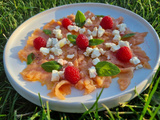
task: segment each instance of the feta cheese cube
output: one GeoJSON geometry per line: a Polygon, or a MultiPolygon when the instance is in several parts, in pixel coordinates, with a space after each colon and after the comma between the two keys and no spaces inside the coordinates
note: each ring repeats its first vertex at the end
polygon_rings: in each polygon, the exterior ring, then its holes
{"type": "Polygon", "coordinates": [[[96,70],[94,66],[93,66],[87,70],[89,70],[90,79],[91,78],[95,78],[97,74],[96,70]]]}
{"type": "Polygon", "coordinates": [[[96,58],[92,60],[93,65],[95,65],[99,62],[100,62],[99,58],[96,58]]]}
{"type": "Polygon", "coordinates": [[[57,42],[58,44],[58,39],[56,38],[52,38],[52,46],[54,46],[57,42]]]}
{"type": "Polygon", "coordinates": [[[47,42],[46,47],[51,47],[52,45],[52,39],[50,37],[47,42]]]}
{"type": "Polygon", "coordinates": [[[69,25],[68,28],[69,31],[73,31],[78,32],[80,28],[78,26],[74,25],[75,26],[69,25]]]}
{"type": "Polygon", "coordinates": [[[93,36],[91,34],[88,38],[88,40],[94,39],[93,38],[93,36]]]}
{"type": "Polygon", "coordinates": [[[120,32],[122,32],[126,31],[126,26],[127,28],[126,24],[122,23],[116,26],[119,28],[120,32]]]}
{"type": "Polygon", "coordinates": [[[92,32],[88,29],[87,31],[90,36],[92,33],[92,32]]]}
{"type": "Polygon", "coordinates": [[[80,28],[79,31],[80,34],[83,34],[86,30],[85,26],[84,28],[80,28]]]}
{"type": "Polygon", "coordinates": [[[68,45],[71,47],[74,45],[71,43],[68,45]]]}
{"type": "Polygon", "coordinates": [[[85,26],[91,26],[92,24],[92,20],[91,22],[90,18],[88,18],[85,23],[85,26]]]}
{"type": "Polygon", "coordinates": [[[94,48],[92,54],[91,53],[91,58],[95,58],[100,56],[101,55],[98,48],[94,48]]]}
{"type": "Polygon", "coordinates": [[[58,72],[59,76],[59,77],[63,77],[64,75],[64,71],[60,71],[58,72]]]}
{"type": "Polygon", "coordinates": [[[115,35],[119,35],[119,31],[117,30],[113,30],[112,34],[115,35]]]}
{"type": "Polygon", "coordinates": [[[101,26],[99,26],[98,31],[98,37],[104,36],[103,35],[105,31],[101,26]]]}
{"type": "Polygon", "coordinates": [[[101,47],[99,50],[102,55],[104,55],[106,51],[104,51],[101,47]]]}
{"type": "Polygon", "coordinates": [[[61,39],[62,38],[61,29],[53,29],[53,35],[54,33],[56,38],[61,39]]]}
{"type": "Polygon", "coordinates": [[[58,59],[58,61],[57,62],[62,65],[63,65],[63,59],[58,59]]]}
{"type": "Polygon", "coordinates": [[[70,66],[74,66],[74,65],[72,62],[68,62],[69,67],[70,66]]]}
{"type": "Polygon", "coordinates": [[[138,64],[135,68],[136,70],[139,69],[143,68],[143,65],[142,64],[138,64]]]}
{"type": "Polygon", "coordinates": [[[55,44],[55,47],[59,47],[60,48],[64,46],[64,45],[68,43],[67,42],[66,38],[62,38],[64,39],[59,40],[57,44],[55,44]]]}
{"type": "Polygon", "coordinates": [[[86,53],[89,54],[94,50],[90,47],[87,47],[86,49],[86,53]]]}
{"type": "Polygon", "coordinates": [[[49,50],[52,52],[56,55],[58,55],[56,56],[62,55],[63,51],[59,48],[55,47],[53,47],[49,50]]]}
{"type": "Polygon", "coordinates": [[[114,52],[120,49],[120,46],[118,45],[113,45],[110,50],[113,52],[114,52]]]}
{"type": "Polygon", "coordinates": [[[54,57],[55,56],[51,55],[50,54],[49,59],[54,59],[54,57]]]}
{"type": "Polygon", "coordinates": [[[60,26],[56,26],[55,29],[60,29],[60,26]]]}
{"type": "Polygon", "coordinates": [[[100,21],[104,18],[102,17],[98,18],[100,19],[100,21]]]}
{"type": "Polygon", "coordinates": [[[41,51],[43,55],[45,55],[49,54],[50,49],[49,48],[41,47],[40,49],[40,53],[41,51]]]}
{"type": "Polygon", "coordinates": [[[51,80],[52,82],[59,81],[60,77],[57,70],[52,70],[52,75],[51,80]]]}
{"type": "Polygon", "coordinates": [[[95,19],[94,15],[91,19],[94,20],[95,20],[95,19]]]}
{"type": "Polygon", "coordinates": [[[116,34],[113,39],[114,40],[119,40],[117,41],[121,40],[121,36],[117,34],[116,34]]]}
{"type": "Polygon", "coordinates": [[[97,27],[94,27],[94,28],[92,32],[93,37],[96,37],[97,35],[97,31],[98,31],[97,27]]]}
{"type": "Polygon", "coordinates": [[[111,48],[113,46],[117,44],[114,43],[105,43],[106,47],[107,48],[111,48]]]}
{"type": "Polygon", "coordinates": [[[135,65],[140,63],[140,61],[137,57],[133,57],[130,59],[130,63],[135,64],[135,65]]]}
{"type": "Polygon", "coordinates": [[[126,46],[129,48],[130,48],[130,45],[128,41],[119,41],[118,45],[121,47],[126,46]]]}
{"type": "Polygon", "coordinates": [[[76,55],[73,54],[71,55],[67,55],[68,60],[69,59],[74,59],[72,58],[76,55]]]}

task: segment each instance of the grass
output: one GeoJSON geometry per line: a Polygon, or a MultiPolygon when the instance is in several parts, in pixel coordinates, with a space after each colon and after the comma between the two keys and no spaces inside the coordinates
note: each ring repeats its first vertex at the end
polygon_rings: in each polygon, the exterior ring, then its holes
{"type": "MultiPolygon", "coordinates": [[[[68,1],[64,0],[33,0],[35,1],[27,0],[0,0],[0,120],[25,120],[23,119],[32,120],[38,119],[43,120],[75,120],[78,118],[88,120],[92,119],[101,120],[106,119],[115,120],[132,119],[136,119],[144,120],[142,119],[159,120],[160,118],[160,90],[159,83],[160,79],[159,75],[160,71],[160,67],[158,70],[152,81],[152,82],[148,89],[143,92],[143,93],[139,95],[137,93],[137,97],[130,101],[122,104],[120,106],[110,109],[104,105],[103,106],[106,110],[99,112],[96,110],[90,109],[82,114],[75,114],[59,112],[54,111],[49,109],[48,101],[46,104],[46,110],[42,103],[42,107],[37,106],[31,103],[19,95],[13,88],[6,77],[3,66],[3,53],[4,47],[9,37],[12,33],[19,25],[32,16],[38,13],[48,9],[54,7],[67,4],[83,2],[91,2],[104,3],[108,4],[115,5],[128,9],[138,14],[148,21],[155,29],[160,36],[160,2],[157,0],[115,0],[72,0],[68,1]]],[[[97,97],[97,100],[93,106],[96,107],[99,97],[97,97]]]]}

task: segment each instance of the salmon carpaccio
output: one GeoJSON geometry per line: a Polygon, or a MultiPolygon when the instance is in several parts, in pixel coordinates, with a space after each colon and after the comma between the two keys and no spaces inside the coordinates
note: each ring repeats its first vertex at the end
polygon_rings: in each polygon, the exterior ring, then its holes
{"type": "MultiPolygon", "coordinates": [[[[90,47],[92,48],[96,48],[100,49],[101,48],[103,49],[103,53],[98,57],[100,61],[107,61],[112,63],[119,67],[120,71],[119,75],[113,76],[98,76],[97,74],[95,78],[90,78],[88,69],[94,66],[92,62],[94,59],[89,56],[87,56],[83,53],[87,51],[79,49],[76,45],[66,44],[60,49],[64,52],[58,56],[51,52],[45,56],[41,51],[34,49],[33,43],[34,39],[38,37],[43,37],[47,42],[49,38],[56,38],[55,34],[48,35],[43,32],[44,28],[45,29],[53,31],[58,25],[62,34],[62,38],[67,38],[67,34],[70,33],[73,35],[77,35],[80,34],[79,31],[73,31],[75,30],[70,31],[62,26],[62,22],[63,18],[57,21],[52,20],[43,27],[43,30],[37,28],[28,39],[26,44],[24,48],[18,52],[19,58],[22,62],[27,60],[27,56],[32,52],[35,56],[34,61],[25,68],[20,74],[22,75],[23,79],[31,82],[36,81],[41,82],[41,86],[46,85],[49,91],[48,96],[52,97],[56,97],[64,101],[66,95],[71,94],[71,87],[74,87],[80,90],[84,90],[84,94],[88,94],[92,92],[98,88],[104,88],[102,87],[108,88],[112,82],[112,78],[119,77],[118,82],[121,91],[125,90],[129,86],[130,82],[133,77],[137,65],[142,65],[146,69],[151,69],[151,67],[148,63],[150,59],[142,49],[138,45],[143,43],[146,36],[148,32],[139,33],[134,31],[135,35],[127,38],[124,40],[129,42],[130,48],[132,52],[133,57],[137,57],[141,62],[136,65],[132,63],[128,62],[123,62],[119,61],[116,57],[116,51],[114,52],[107,48],[106,47],[105,43],[113,43],[118,44],[118,40],[113,40],[114,35],[112,34],[113,30],[118,30],[117,24],[118,25],[123,23],[123,16],[116,19],[112,18],[113,22],[113,26],[112,29],[106,29],[104,33],[101,37],[96,36],[92,37],[96,39],[96,38],[104,40],[102,44],[95,46],[90,47]],[[73,65],[79,69],[81,78],[77,83],[73,85],[69,81],[65,80],[64,75],[61,75],[59,81],[51,81],[52,73],[50,72],[46,72],[40,65],[44,63],[50,61],[58,61],[59,59],[63,59],[63,65],[61,71],[63,71],[69,65],[73,65]],[[70,54],[74,54],[74,58],[70,59],[66,56],[70,54]],[[50,55],[54,55],[54,58],[50,59],[50,55]]],[[[88,17],[92,22],[91,26],[84,25],[85,31],[82,33],[89,37],[91,36],[88,30],[93,31],[95,27],[99,27],[102,18],[95,15],[89,11],[84,13],[87,21],[88,17]]],[[[74,24],[75,21],[75,16],[76,15],[72,14],[67,16],[74,24]]],[[[123,35],[128,34],[133,32],[127,28],[121,34],[123,35]]],[[[62,39],[58,39],[59,41],[62,39]]]]}

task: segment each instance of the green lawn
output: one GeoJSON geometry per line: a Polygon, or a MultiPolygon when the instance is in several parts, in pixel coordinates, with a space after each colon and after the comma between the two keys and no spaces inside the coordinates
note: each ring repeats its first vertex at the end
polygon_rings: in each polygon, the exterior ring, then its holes
{"type": "Polygon", "coordinates": [[[141,119],[139,120],[146,119],[155,119],[160,120],[160,91],[159,82],[160,78],[158,74],[160,69],[158,69],[157,73],[153,79],[153,81],[150,86],[150,87],[137,97],[127,103],[123,104],[120,106],[110,109],[106,108],[106,110],[101,112],[95,111],[90,110],[82,114],[75,114],[59,112],[49,110],[49,107],[47,105],[47,109],[35,105],[25,99],[18,94],[11,85],[6,77],[3,66],[3,51],[7,40],[15,29],[26,20],[32,16],[38,13],[53,7],[69,4],[83,2],[94,2],[115,5],[128,9],[138,14],[148,21],[155,29],[160,36],[160,4],[159,0],[86,0],[88,1],[80,0],[70,0],[68,3],[67,0],[25,0],[0,0],[0,120],[17,120],[22,119],[35,120],[33,119],[48,120],[50,119],[55,120],[75,120],[79,118],[87,120],[94,119],[96,120],[100,119],[108,119],[112,120],[113,119],[117,120],[126,119],[141,119]]]}

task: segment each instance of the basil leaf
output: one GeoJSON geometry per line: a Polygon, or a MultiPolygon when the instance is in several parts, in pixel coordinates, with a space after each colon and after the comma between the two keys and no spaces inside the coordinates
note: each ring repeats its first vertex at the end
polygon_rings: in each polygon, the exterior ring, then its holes
{"type": "Polygon", "coordinates": [[[94,16],[100,17],[104,17],[104,15],[96,15],[94,16]]]}
{"type": "Polygon", "coordinates": [[[104,42],[104,40],[98,39],[90,39],[89,42],[89,46],[93,46],[98,45],[104,42]]]}
{"type": "Polygon", "coordinates": [[[27,57],[27,65],[31,64],[34,59],[35,59],[35,55],[32,53],[30,53],[27,57]]]}
{"type": "Polygon", "coordinates": [[[51,30],[45,29],[44,28],[43,32],[48,35],[51,35],[52,34],[51,30]]]}
{"type": "Polygon", "coordinates": [[[85,23],[86,19],[84,14],[80,11],[78,10],[76,14],[75,22],[77,26],[82,27],[85,23]]]}
{"type": "Polygon", "coordinates": [[[74,44],[75,46],[76,42],[77,35],[67,35],[68,40],[73,44],[74,44]]]}
{"type": "Polygon", "coordinates": [[[127,38],[131,37],[135,35],[135,33],[131,33],[123,35],[121,39],[127,38]]]}
{"type": "Polygon", "coordinates": [[[98,62],[95,67],[97,72],[98,76],[112,76],[116,75],[120,73],[120,69],[115,65],[112,63],[104,61],[100,62],[98,62]]]}
{"type": "Polygon", "coordinates": [[[60,70],[62,67],[62,65],[55,61],[48,61],[50,62],[46,62],[42,64],[41,65],[41,66],[44,70],[48,72],[52,72],[52,70],[60,70]]]}

